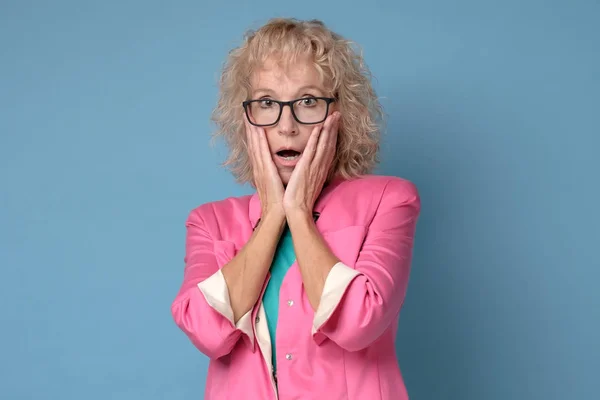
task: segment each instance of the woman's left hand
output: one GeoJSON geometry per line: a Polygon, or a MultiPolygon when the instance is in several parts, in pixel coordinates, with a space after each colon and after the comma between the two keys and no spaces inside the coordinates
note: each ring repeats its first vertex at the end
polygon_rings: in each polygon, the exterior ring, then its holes
{"type": "Polygon", "coordinates": [[[293,171],[283,197],[283,206],[287,215],[298,212],[312,214],[314,204],[320,194],[328,175],[335,156],[339,123],[341,116],[339,112],[333,112],[322,125],[318,125],[314,128],[300,159],[293,171]]]}

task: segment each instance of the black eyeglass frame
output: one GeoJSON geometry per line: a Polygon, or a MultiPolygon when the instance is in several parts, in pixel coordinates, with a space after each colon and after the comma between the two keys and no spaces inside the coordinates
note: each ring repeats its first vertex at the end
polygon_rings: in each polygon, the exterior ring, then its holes
{"type": "Polygon", "coordinates": [[[336,101],[336,98],[328,97],[321,97],[311,96],[296,99],[288,101],[280,101],[272,99],[259,99],[247,100],[242,103],[244,109],[249,122],[253,125],[259,127],[263,127],[276,125],[279,121],[281,117],[283,110],[284,106],[289,106],[293,117],[298,123],[306,125],[311,125],[320,123],[326,120],[328,115],[329,109],[330,104],[336,101]],[[325,100],[327,106],[325,116],[322,120],[314,122],[306,123],[299,120],[294,111],[293,104],[299,101],[308,99],[325,100]],[[277,118],[275,122],[270,124],[257,124],[252,121],[251,116],[248,110],[249,105],[254,102],[261,102],[267,100],[279,104],[280,110],[277,118]]]}

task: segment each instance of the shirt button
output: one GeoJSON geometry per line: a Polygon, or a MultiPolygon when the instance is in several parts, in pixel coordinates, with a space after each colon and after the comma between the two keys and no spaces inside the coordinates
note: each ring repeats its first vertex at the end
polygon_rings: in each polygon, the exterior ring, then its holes
{"type": "Polygon", "coordinates": [[[258,316],[256,316],[255,321],[255,322],[257,325],[260,321],[260,317],[258,316]]]}
{"type": "Polygon", "coordinates": [[[286,357],[285,355],[286,360],[292,360],[292,354],[288,353],[287,352],[286,357]]]}
{"type": "Polygon", "coordinates": [[[292,307],[294,303],[294,301],[292,300],[288,300],[287,303],[289,307],[292,307]]]}

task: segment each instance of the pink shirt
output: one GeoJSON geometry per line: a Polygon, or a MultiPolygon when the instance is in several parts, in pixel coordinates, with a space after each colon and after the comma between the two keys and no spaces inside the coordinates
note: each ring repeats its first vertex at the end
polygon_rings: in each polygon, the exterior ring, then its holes
{"type": "Polygon", "coordinates": [[[408,284],[415,230],[420,210],[420,200],[415,184],[400,178],[370,175],[356,180],[336,180],[324,189],[313,210],[321,214],[315,225],[341,263],[335,265],[327,277],[318,309],[314,312],[304,291],[299,266],[294,263],[283,280],[280,291],[280,306],[276,341],[278,370],[276,386],[272,373],[271,342],[261,296],[255,306],[235,324],[226,284],[220,269],[236,255],[248,240],[261,215],[260,201],[257,195],[232,198],[202,205],[191,212],[186,223],[187,230],[185,265],[183,284],[172,305],[172,313],[175,321],[200,351],[210,358],[205,395],[206,400],[240,399],[273,400],[311,399],[406,400],[408,396],[395,354],[395,339],[399,316],[408,284]]]}

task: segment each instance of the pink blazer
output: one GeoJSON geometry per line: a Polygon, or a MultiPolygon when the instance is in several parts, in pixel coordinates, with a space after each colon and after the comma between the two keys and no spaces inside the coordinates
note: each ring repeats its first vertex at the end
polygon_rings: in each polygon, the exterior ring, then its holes
{"type": "Polygon", "coordinates": [[[416,226],[420,210],[420,200],[415,184],[401,178],[371,175],[355,180],[336,180],[324,189],[313,210],[321,214],[316,224],[333,253],[342,261],[335,265],[327,277],[318,310],[314,312],[304,291],[299,266],[294,262],[285,277],[280,290],[280,307],[276,338],[278,372],[276,380],[272,373],[271,342],[261,297],[252,310],[234,324],[227,287],[220,270],[246,243],[260,217],[260,200],[256,194],[205,204],[192,211],[187,220],[186,250],[183,283],[172,305],[173,318],[195,346],[210,359],[204,399],[210,400],[276,400],[308,399],[405,400],[408,396],[395,354],[395,339],[399,316],[407,288],[416,226]]]}

